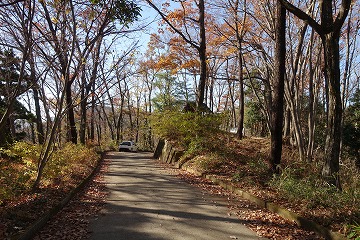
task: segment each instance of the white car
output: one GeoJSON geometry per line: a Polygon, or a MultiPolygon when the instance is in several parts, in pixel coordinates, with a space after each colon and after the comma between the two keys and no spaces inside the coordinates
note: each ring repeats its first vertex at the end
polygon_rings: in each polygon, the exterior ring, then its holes
{"type": "Polygon", "coordinates": [[[123,141],[119,146],[119,151],[128,151],[135,152],[137,151],[137,147],[135,143],[131,141],[123,141]]]}

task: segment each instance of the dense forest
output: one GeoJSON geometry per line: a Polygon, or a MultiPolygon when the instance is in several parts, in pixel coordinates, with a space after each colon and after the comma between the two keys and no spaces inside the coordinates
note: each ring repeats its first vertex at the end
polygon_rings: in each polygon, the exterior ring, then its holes
{"type": "MultiPolygon", "coordinates": [[[[26,142],[38,148],[34,178],[31,183],[34,189],[41,185],[42,175],[55,150],[60,149],[70,142],[77,145],[115,147],[123,140],[134,140],[142,150],[154,150],[157,137],[154,132],[161,122],[178,114],[193,112],[198,116],[215,118],[221,116],[218,127],[224,132],[239,139],[254,137],[269,138],[271,143],[268,154],[269,168],[273,173],[280,173],[283,145],[295,148],[297,159],[305,165],[321,165],[321,175],[325,182],[341,191],[350,184],[343,186],[340,172],[343,167],[357,174],[360,166],[360,47],[358,39],[360,35],[359,0],[307,1],[265,0],[164,1],[94,0],[75,1],[71,0],[9,0],[0,2],[0,135],[1,157],[9,156],[8,152],[17,142],[26,142]]],[[[360,176],[354,176],[358,183],[360,176]]]]}

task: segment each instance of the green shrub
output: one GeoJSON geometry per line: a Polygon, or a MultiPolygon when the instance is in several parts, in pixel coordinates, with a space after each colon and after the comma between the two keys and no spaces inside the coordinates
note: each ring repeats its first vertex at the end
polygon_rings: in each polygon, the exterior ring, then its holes
{"type": "Polygon", "coordinates": [[[214,171],[222,166],[226,161],[227,160],[215,153],[209,153],[207,154],[202,156],[198,156],[194,158],[196,168],[204,172],[210,172],[214,171]]]}
{"type": "Polygon", "coordinates": [[[109,141],[106,145],[106,149],[112,151],[117,151],[119,149],[119,145],[117,141],[116,140],[113,140],[109,141]]]}
{"type": "Polygon", "coordinates": [[[351,224],[347,226],[348,230],[349,228],[347,238],[356,240],[360,240],[360,224],[356,223],[352,224],[351,224]]]}
{"type": "Polygon", "coordinates": [[[247,163],[250,169],[251,167],[252,171],[252,174],[260,175],[265,174],[268,172],[269,168],[265,160],[261,158],[256,158],[254,159],[249,159],[247,163]]]}
{"type": "Polygon", "coordinates": [[[151,121],[152,128],[156,134],[168,140],[177,142],[181,146],[187,148],[191,142],[196,141],[200,138],[204,139],[211,138],[211,135],[219,131],[220,126],[223,121],[224,115],[218,114],[212,114],[202,115],[197,113],[189,112],[168,111],[164,111],[164,112],[153,114],[151,121]]]}
{"type": "Polygon", "coordinates": [[[81,145],[76,145],[72,143],[66,143],[62,148],[57,150],[53,152],[51,158],[46,165],[44,171],[44,178],[50,181],[55,180],[67,181],[73,174],[84,172],[82,173],[87,173],[87,168],[94,166],[99,156],[94,150],[90,149],[85,146],[81,145]]]}
{"type": "MultiPolygon", "coordinates": [[[[41,146],[37,145],[33,145],[25,142],[16,142],[8,149],[0,149],[1,156],[0,161],[0,204],[6,199],[11,199],[26,191],[30,190],[33,183],[36,177],[37,171],[37,164],[41,151],[41,146]]],[[[55,150],[52,154],[44,169],[43,179],[46,184],[58,184],[59,181],[64,183],[72,178],[89,173],[99,158],[98,154],[93,150],[81,145],[76,145],[69,143],[63,146],[63,148],[55,150]]]]}
{"type": "Polygon", "coordinates": [[[344,149],[356,162],[357,166],[360,167],[360,140],[359,136],[360,132],[360,89],[357,89],[349,101],[350,105],[345,109],[345,115],[344,124],[342,137],[344,149]]]}
{"type": "Polygon", "coordinates": [[[1,149],[0,151],[2,156],[3,156],[0,160],[0,203],[6,199],[10,199],[20,194],[21,193],[30,189],[32,182],[36,175],[36,167],[37,169],[36,161],[40,154],[40,146],[31,144],[24,142],[16,142],[7,149],[1,149]]]}
{"type": "MultiPolygon", "coordinates": [[[[211,152],[217,152],[220,147],[224,148],[224,144],[218,137],[218,133],[221,132],[220,128],[222,123],[224,122],[227,116],[226,114],[201,114],[193,112],[167,111],[152,114],[151,125],[155,134],[172,142],[172,144],[180,150],[185,150],[183,155],[179,161],[181,165],[196,156],[201,155],[207,155],[211,152]]],[[[210,166],[201,166],[201,168],[212,168],[212,159],[206,162],[210,166]]],[[[221,156],[215,158],[219,159],[221,156]]]]}
{"type": "Polygon", "coordinates": [[[359,211],[358,207],[359,201],[354,191],[349,191],[345,190],[341,192],[334,186],[327,185],[319,176],[315,176],[310,170],[286,168],[279,176],[275,175],[269,184],[280,192],[284,196],[291,200],[304,202],[307,207],[312,208],[319,206],[327,207],[331,207],[334,211],[339,210],[345,205],[352,206],[355,211],[359,211]],[[307,173],[307,176],[302,175],[306,173],[307,173]]]}
{"type": "Polygon", "coordinates": [[[26,142],[15,142],[15,143],[11,145],[8,149],[0,148],[0,154],[5,158],[9,158],[13,160],[17,160],[22,161],[24,158],[29,159],[36,159],[40,156],[41,146],[37,145],[30,144],[26,142]]]}

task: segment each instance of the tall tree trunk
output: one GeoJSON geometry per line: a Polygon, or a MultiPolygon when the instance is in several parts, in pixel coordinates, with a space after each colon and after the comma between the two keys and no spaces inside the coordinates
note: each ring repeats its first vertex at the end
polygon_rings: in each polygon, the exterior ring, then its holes
{"type": "MultiPolygon", "coordinates": [[[[288,96],[287,100],[290,110],[291,119],[292,127],[292,131],[294,135],[295,139],[295,143],[298,148],[298,149],[300,160],[304,161],[305,159],[305,149],[303,133],[301,127],[301,123],[299,110],[295,102],[298,102],[298,100],[288,96]]],[[[286,95],[290,95],[289,93],[286,95]]],[[[298,96],[294,97],[297,98],[297,97],[298,96]]]]}
{"type": "Polygon", "coordinates": [[[102,135],[102,126],[100,125],[104,124],[105,129],[106,128],[106,124],[107,124],[104,120],[102,116],[102,111],[98,109],[96,109],[98,117],[98,121],[96,125],[97,141],[99,145],[101,145],[102,135]]]}
{"type": "Polygon", "coordinates": [[[66,96],[66,100],[67,114],[69,127],[68,138],[69,136],[68,140],[75,144],[77,144],[77,132],[75,119],[74,108],[72,100],[71,85],[72,84],[68,81],[65,86],[66,96]]]}
{"type": "Polygon", "coordinates": [[[291,122],[291,118],[290,109],[288,105],[289,104],[286,104],[284,116],[284,124],[283,137],[286,144],[290,144],[290,134],[291,122]]]}
{"type": "Polygon", "coordinates": [[[245,34],[245,28],[247,16],[247,1],[245,0],[243,2],[243,13],[244,15],[241,23],[238,15],[239,9],[239,0],[236,0],[234,4],[234,8],[235,12],[234,12],[236,24],[235,26],[237,42],[237,49],[238,53],[237,55],[239,67],[238,65],[239,92],[239,116],[238,123],[237,136],[239,139],[243,139],[244,119],[245,100],[244,97],[244,85],[243,56],[243,52],[242,48],[243,38],[245,34]]]}
{"type": "Polygon", "coordinates": [[[312,59],[310,55],[309,72],[309,104],[308,125],[308,138],[307,157],[307,161],[308,163],[312,162],[313,150],[314,145],[315,127],[315,119],[314,112],[315,108],[314,103],[315,102],[314,95],[314,75],[314,70],[312,67],[312,62],[311,64],[312,59]]]}
{"type": "Polygon", "coordinates": [[[81,94],[80,99],[81,97],[80,108],[80,127],[79,132],[80,142],[81,144],[85,144],[86,140],[86,131],[87,113],[87,99],[88,99],[85,87],[86,83],[85,82],[85,74],[84,72],[82,77],[83,81],[83,86],[81,89],[81,94]]]}
{"type": "Polygon", "coordinates": [[[58,103],[59,108],[58,108],[53,124],[45,142],[44,145],[43,149],[39,158],[38,163],[37,175],[32,187],[33,190],[35,190],[39,187],[40,181],[42,177],[45,166],[49,159],[53,150],[53,147],[55,140],[56,133],[61,124],[61,120],[65,95],[66,95],[64,90],[61,94],[60,99],[58,103]]]}
{"type": "Polygon", "coordinates": [[[212,113],[214,110],[214,85],[215,79],[213,78],[209,78],[209,85],[208,87],[209,95],[206,94],[206,96],[209,96],[209,102],[208,106],[210,109],[212,113]]]}
{"type": "MultiPolygon", "coordinates": [[[[309,104],[308,125],[308,138],[307,157],[307,161],[308,163],[312,162],[314,148],[315,138],[315,124],[316,104],[316,98],[315,96],[316,88],[314,80],[314,73],[316,66],[314,69],[312,54],[309,54],[309,104]]],[[[312,31],[310,38],[310,51],[313,51],[314,31],[312,31]]],[[[319,60],[319,57],[318,56],[316,62],[320,61],[319,60]]]]}
{"type": "Polygon", "coordinates": [[[328,100],[328,104],[326,108],[328,110],[327,117],[326,140],[325,147],[324,164],[322,174],[328,181],[330,183],[341,189],[339,174],[339,164],[341,137],[342,107],[342,103],[340,87],[340,64],[339,43],[341,28],[349,12],[352,0],[342,0],[339,9],[334,11],[332,1],[319,1],[321,24],[319,24],[310,16],[301,10],[285,0],[279,0],[291,12],[301,19],[308,22],[314,29],[320,35],[324,49],[324,58],[325,64],[324,71],[326,88],[328,100]],[[334,12],[337,12],[337,16],[334,16],[334,12]]]}
{"type": "Polygon", "coordinates": [[[92,97],[91,104],[91,111],[90,128],[90,134],[89,138],[93,141],[95,140],[95,108],[95,82],[93,82],[92,85],[92,90],[91,99],[92,97]]]}
{"type": "Polygon", "coordinates": [[[100,53],[103,37],[101,34],[100,36],[96,42],[96,45],[94,49],[93,66],[88,84],[86,81],[85,69],[83,69],[82,78],[81,99],[80,110],[81,114],[80,119],[80,142],[85,145],[85,140],[87,125],[87,107],[89,94],[95,83],[95,82],[100,61],[100,53]]]}
{"type": "Polygon", "coordinates": [[[32,91],[33,89],[33,95],[35,108],[36,120],[36,127],[37,131],[38,141],[39,145],[44,143],[44,128],[43,126],[41,112],[39,94],[38,85],[37,83],[35,66],[34,57],[32,53],[30,53],[28,61],[29,61],[30,69],[30,78],[33,84],[32,91]]]}
{"type": "Polygon", "coordinates": [[[325,163],[322,170],[322,175],[327,178],[330,183],[341,189],[339,174],[339,161],[340,153],[341,133],[342,111],[342,104],[340,86],[340,73],[339,42],[339,37],[334,35],[334,32],[324,35],[323,40],[325,59],[325,77],[327,78],[329,85],[329,97],[327,121],[327,131],[325,147],[325,163]]]}
{"type": "Polygon", "coordinates": [[[284,102],[284,74],[286,70],[285,67],[286,42],[285,41],[286,17],[286,10],[279,1],[277,1],[276,14],[276,18],[275,37],[276,41],[275,46],[275,64],[274,68],[273,89],[272,103],[271,126],[271,147],[270,156],[271,170],[275,173],[279,173],[279,168],[281,159],[282,149],[282,130],[283,124],[284,102]]]}
{"type": "Polygon", "coordinates": [[[198,90],[198,99],[197,104],[201,111],[201,107],[204,103],[205,97],[205,92],[207,73],[206,52],[206,39],[205,18],[205,7],[204,0],[199,0],[198,6],[199,8],[199,21],[200,41],[198,49],[198,50],[200,62],[200,76],[198,90]]]}
{"type": "Polygon", "coordinates": [[[241,47],[241,43],[239,43],[238,55],[239,68],[238,72],[239,84],[239,116],[237,133],[237,137],[240,139],[244,138],[243,137],[244,121],[244,105],[245,107],[244,98],[244,87],[243,68],[242,54],[241,47]]]}
{"type": "Polygon", "coordinates": [[[139,137],[140,123],[140,93],[139,96],[137,98],[137,102],[136,117],[136,129],[135,138],[135,142],[138,142],[139,141],[139,137]]]}
{"type": "Polygon", "coordinates": [[[51,117],[49,106],[50,105],[47,100],[45,91],[44,84],[41,84],[41,88],[40,86],[38,90],[40,100],[42,101],[43,105],[43,109],[45,113],[46,119],[46,126],[45,131],[46,135],[44,135],[45,138],[47,134],[48,134],[51,128],[53,121],[51,117]]]}
{"type": "Polygon", "coordinates": [[[305,161],[305,152],[304,135],[301,126],[301,111],[299,107],[301,100],[299,100],[299,94],[300,88],[299,90],[298,84],[294,84],[299,81],[297,81],[302,63],[301,58],[303,54],[303,48],[304,38],[309,24],[304,24],[306,25],[302,26],[299,32],[298,39],[299,44],[298,45],[295,53],[290,54],[290,58],[292,63],[292,75],[290,81],[286,81],[286,91],[285,91],[287,103],[287,107],[288,107],[292,122],[292,129],[295,136],[296,145],[298,149],[300,160],[305,161]],[[295,58],[292,57],[295,56],[295,58]]]}
{"type": "MultiPolygon", "coordinates": [[[[105,119],[107,124],[104,124],[104,131],[107,132],[106,129],[106,127],[109,127],[110,134],[111,136],[111,140],[116,140],[116,136],[114,132],[113,122],[111,118],[110,120],[108,114],[106,111],[105,105],[106,104],[102,103],[101,109],[105,119]]],[[[100,122],[99,125],[100,127],[100,122]]],[[[100,129],[102,129],[101,127],[100,129]]]]}
{"type": "Polygon", "coordinates": [[[39,144],[43,144],[44,142],[44,132],[42,120],[41,113],[39,97],[39,93],[37,88],[34,85],[33,89],[34,101],[36,117],[36,125],[37,129],[38,141],[39,144]]]}
{"type": "MultiPolygon", "coordinates": [[[[152,90],[153,88],[152,83],[153,82],[152,80],[150,85],[148,80],[147,82],[148,88],[148,96],[147,101],[149,102],[145,105],[149,107],[146,107],[146,109],[148,109],[146,116],[150,115],[152,112],[152,100],[151,102],[152,96],[152,90]]],[[[150,149],[153,149],[154,145],[152,130],[152,128],[150,124],[148,124],[148,117],[146,117],[146,125],[150,126],[149,127],[148,133],[147,136],[147,144],[149,145],[150,149]]],[[[185,88],[186,92],[185,96],[186,102],[188,101],[188,97],[186,85],[186,81],[185,84],[185,88]]]]}
{"type": "Polygon", "coordinates": [[[119,115],[117,120],[116,129],[116,141],[119,142],[123,140],[122,132],[123,118],[123,113],[124,99],[124,95],[121,91],[121,88],[120,90],[120,99],[121,97],[120,104],[120,108],[119,115]]]}
{"type": "MultiPolygon", "coordinates": [[[[224,109],[228,109],[229,102],[229,98],[230,96],[231,108],[231,118],[230,127],[236,127],[236,109],[235,105],[236,101],[234,95],[235,88],[234,86],[234,82],[231,78],[230,74],[229,73],[229,59],[226,59],[226,69],[225,67],[227,81],[228,83],[228,94],[226,94],[225,104],[224,105],[224,109]]],[[[220,97],[219,100],[219,104],[220,106],[221,99],[220,97]]]]}
{"type": "Polygon", "coordinates": [[[130,135],[131,139],[129,140],[133,140],[134,133],[134,129],[133,114],[132,114],[134,109],[131,103],[131,100],[130,93],[128,90],[127,95],[128,95],[127,98],[127,103],[128,113],[130,128],[130,135]]]}
{"type": "Polygon", "coordinates": [[[100,145],[102,139],[102,137],[101,139],[102,133],[102,129],[100,124],[99,122],[96,126],[97,134],[97,140],[100,145]]]}

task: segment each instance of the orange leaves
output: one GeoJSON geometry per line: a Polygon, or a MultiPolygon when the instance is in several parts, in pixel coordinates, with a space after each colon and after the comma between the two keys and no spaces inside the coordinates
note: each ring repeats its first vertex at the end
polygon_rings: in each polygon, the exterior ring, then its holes
{"type": "Polygon", "coordinates": [[[170,51],[172,52],[169,53],[160,55],[156,59],[152,59],[142,63],[144,64],[142,66],[146,69],[153,69],[157,71],[166,70],[171,71],[172,74],[177,74],[181,69],[185,69],[189,71],[190,72],[197,72],[200,66],[200,63],[198,59],[192,55],[188,56],[189,55],[182,55],[177,52],[170,51]]]}
{"type": "Polygon", "coordinates": [[[167,15],[167,16],[169,20],[177,21],[182,20],[185,16],[183,11],[179,10],[175,10],[171,12],[167,15]]]}
{"type": "Polygon", "coordinates": [[[227,36],[226,38],[223,34],[222,36],[216,37],[212,39],[211,44],[216,46],[224,43],[227,39],[227,36]]]}
{"type": "Polygon", "coordinates": [[[174,37],[169,40],[169,45],[174,46],[184,46],[185,42],[184,44],[184,40],[178,37],[174,37]]]}
{"type": "Polygon", "coordinates": [[[195,72],[196,70],[200,68],[200,63],[198,59],[191,59],[187,61],[183,64],[181,66],[182,69],[187,69],[191,72],[195,72]]]}
{"type": "Polygon", "coordinates": [[[148,60],[142,63],[142,68],[147,69],[152,69],[158,71],[165,70],[170,71],[174,74],[178,73],[182,69],[186,69],[192,72],[196,71],[196,69],[199,69],[199,62],[197,59],[197,54],[193,48],[189,47],[187,43],[180,37],[176,36],[172,36],[171,38],[165,38],[167,37],[164,32],[162,35],[154,34],[150,35],[150,40],[148,44],[148,49],[146,55],[148,56],[148,60]]]}
{"type": "Polygon", "coordinates": [[[169,56],[164,55],[160,57],[156,65],[156,68],[159,69],[165,69],[169,70],[176,69],[177,65],[174,61],[174,59],[175,59],[173,55],[167,55],[169,56]]]}
{"type": "Polygon", "coordinates": [[[237,54],[238,50],[238,49],[234,47],[231,47],[227,48],[227,49],[224,54],[229,56],[235,54],[237,54]]]}
{"type": "MultiPolygon", "coordinates": [[[[193,1],[184,1],[177,5],[178,8],[175,8],[170,10],[171,6],[170,2],[166,2],[162,4],[163,9],[162,7],[163,12],[167,15],[167,20],[173,24],[176,28],[181,29],[185,27],[185,25],[188,26],[192,25],[196,22],[194,20],[198,19],[198,11],[196,5],[193,1]]],[[[164,23],[164,21],[161,22],[164,23]]]]}
{"type": "Polygon", "coordinates": [[[139,71],[148,71],[150,69],[154,69],[156,68],[156,64],[154,60],[152,59],[147,59],[149,60],[141,61],[140,60],[139,64],[141,70],[139,71]]]}
{"type": "Polygon", "coordinates": [[[155,33],[151,34],[149,43],[148,44],[148,51],[152,52],[153,51],[156,49],[162,49],[164,48],[164,44],[165,43],[161,42],[160,37],[158,34],[153,34],[155,33]]]}

